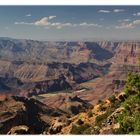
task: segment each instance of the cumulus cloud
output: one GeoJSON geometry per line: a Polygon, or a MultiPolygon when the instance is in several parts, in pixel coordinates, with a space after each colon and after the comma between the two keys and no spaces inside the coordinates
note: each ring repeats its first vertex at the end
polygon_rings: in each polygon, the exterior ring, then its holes
{"type": "Polygon", "coordinates": [[[53,27],[57,27],[55,28],[60,29],[64,27],[70,27],[74,26],[70,23],[63,23],[58,22],[54,23],[51,23],[50,26],[53,27]]]}
{"type": "Polygon", "coordinates": [[[101,27],[101,25],[90,23],[85,22],[77,24],[67,23],[51,23],[50,26],[57,27],[55,28],[60,29],[64,27],[101,27]]]}
{"type": "Polygon", "coordinates": [[[115,13],[124,12],[126,10],[122,9],[114,9],[113,11],[105,10],[102,9],[102,10],[97,11],[100,13],[109,13],[114,12],[115,13]]]}
{"type": "Polygon", "coordinates": [[[31,25],[42,26],[48,26],[50,24],[50,20],[54,19],[55,18],[57,17],[55,16],[50,16],[48,17],[44,17],[36,21],[31,23],[25,22],[15,22],[15,24],[27,25],[31,25]]]}
{"type": "Polygon", "coordinates": [[[114,27],[117,29],[123,29],[134,28],[133,24],[129,23],[129,24],[122,23],[121,25],[117,26],[114,27]]]}
{"type": "Polygon", "coordinates": [[[83,22],[83,23],[78,24],[81,26],[85,26],[89,27],[92,26],[97,27],[101,27],[101,25],[92,23],[83,22]]]}
{"type": "Polygon", "coordinates": [[[18,25],[34,25],[34,23],[22,22],[16,22],[13,24],[18,25]]]}
{"type": "Polygon", "coordinates": [[[34,22],[35,25],[38,26],[46,26],[50,24],[49,19],[49,17],[43,17],[43,18],[34,22]]]}
{"type": "Polygon", "coordinates": [[[118,29],[127,28],[133,28],[137,25],[140,25],[140,20],[135,20],[129,23],[121,23],[121,25],[114,27],[118,29]]]}
{"type": "Polygon", "coordinates": [[[56,18],[56,16],[51,16],[47,17],[44,17],[40,19],[30,23],[26,22],[16,22],[13,24],[19,25],[17,24],[22,25],[28,25],[41,26],[45,27],[47,29],[51,27],[56,27],[54,28],[60,29],[64,27],[79,27],[77,26],[81,27],[79,26],[90,27],[101,27],[101,25],[93,23],[89,23],[85,22],[76,24],[75,23],[65,22],[67,23],[55,22],[51,22],[52,19],[56,18]]]}
{"type": "Polygon", "coordinates": [[[52,19],[56,18],[56,16],[49,16],[48,18],[51,20],[52,19]]]}
{"type": "Polygon", "coordinates": [[[134,13],[133,16],[140,16],[140,12],[136,12],[138,13],[134,13]]]}
{"type": "Polygon", "coordinates": [[[140,20],[134,20],[133,23],[135,25],[139,25],[140,24],[140,20]]]}
{"type": "Polygon", "coordinates": [[[48,17],[44,17],[39,20],[38,20],[33,23],[37,26],[46,26],[50,24],[50,22],[49,21],[57,17],[55,16],[50,16],[48,17]]]}
{"type": "Polygon", "coordinates": [[[102,13],[110,13],[112,11],[106,10],[100,10],[97,12],[102,13]]]}
{"type": "Polygon", "coordinates": [[[26,14],[28,15],[24,15],[27,17],[33,16],[30,14],[26,14]]]}
{"type": "Polygon", "coordinates": [[[126,10],[122,9],[115,9],[112,11],[116,13],[120,12],[124,12],[126,10]]]}

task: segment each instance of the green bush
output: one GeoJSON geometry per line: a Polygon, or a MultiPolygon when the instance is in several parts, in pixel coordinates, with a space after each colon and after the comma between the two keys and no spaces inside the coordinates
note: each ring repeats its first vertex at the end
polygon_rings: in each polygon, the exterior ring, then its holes
{"type": "Polygon", "coordinates": [[[104,122],[102,121],[105,121],[107,117],[107,113],[103,113],[105,114],[99,115],[97,116],[95,122],[95,124],[98,126],[102,126],[100,125],[104,122]]]}
{"type": "Polygon", "coordinates": [[[83,132],[85,133],[83,134],[90,135],[92,134],[93,136],[93,134],[96,135],[100,133],[100,128],[99,127],[95,128],[97,127],[91,127],[87,129],[83,132]]]}
{"type": "Polygon", "coordinates": [[[113,95],[109,97],[108,100],[112,103],[114,103],[116,99],[115,95],[113,95]]]}
{"type": "Polygon", "coordinates": [[[71,132],[69,133],[74,134],[84,134],[84,130],[85,131],[90,127],[89,124],[85,124],[78,126],[74,124],[72,126],[71,132]]]}
{"type": "Polygon", "coordinates": [[[140,94],[140,75],[135,73],[130,72],[128,75],[127,82],[126,80],[125,90],[126,94],[130,95],[133,94],[140,94]]]}
{"type": "Polygon", "coordinates": [[[89,118],[93,116],[92,110],[91,112],[90,110],[87,114],[89,118]]]}
{"type": "MultiPolygon", "coordinates": [[[[118,129],[114,129],[113,132],[115,134],[140,134],[140,75],[139,73],[135,73],[129,72],[126,82],[125,87],[124,89],[127,97],[125,99],[121,104],[124,108],[124,109],[125,110],[118,114],[117,118],[117,122],[120,124],[120,128],[118,129]]],[[[139,68],[140,66],[140,58],[139,60],[139,68]]]]}
{"type": "Polygon", "coordinates": [[[103,104],[100,104],[99,109],[101,111],[105,111],[106,110],[106,106],[105,108],[103,104]]]}

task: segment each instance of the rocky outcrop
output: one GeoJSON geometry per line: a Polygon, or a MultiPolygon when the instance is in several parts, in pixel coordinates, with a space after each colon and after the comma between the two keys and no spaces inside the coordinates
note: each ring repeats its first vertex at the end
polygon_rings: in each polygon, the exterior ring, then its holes
{"type": "Polygon", "coordinates": [[[140,56],[140,43],[138,42],[124,42],[122,43],[121,43],[117,50],[113,60],[114,63],[121,65],[136,65],[134,66],[138,65],[138,59],[140,56]]]}
{"type": "Polygon", "coordinates": [[[52,121],[52,123],[48,130],[46,130],[48,131],[43,133],[48,134],[50,135],[53,134],[57,134],[61,132],[61,130],[66,124],[66,122],[61,122],[61,120],[59,119],[55,119],[57,120],[52,121]]]}
{"type": "Polygon", "coordinates": [[[28,120],[27,116],[26,115],[26,109],[23,103],[21,102],[17,102],[13,99],[10,97],[5,97],[5,99],[1,100],[0,103],[0,134],[6,134],[9,130],[10,132],[11,127],[12,127],[23,124],[23,123],[26,124],[28,120]]]}
{"type": "Polygon", "coordinates": [[[98,45],[105,49],[113,53],[114,54],[119,46],[120,46],[121,42],[105,41],[101,41],[96,43],[100,44],[98,45]]]}
{"type": "Polygon", "coordinates": [[[21,89],[24,84],[22,81],[17,78],[13,77],[9,77],[6,73],[4,77],[0,77],[0,92],[2,93],[9,94],[10,95],[15,94],[19,92],[20,92],[20,87],[21,89]]]}
{"type": "Polygon", "coordinates": [[[19,97],[15,96],[11,97],[6,97],[2,96],[1,98],[0,105],[1,110],[0,111],[0,134],[39,134],[43,133],[44,130],[50,127],[51,123],[54,119],[56,117],[57,117],[65,115],[67,114],[62,111],[57,109],[51,108],[40,102],[32,98],[19,97]],[[43,114],[44,118],[43,120],[42,116],[43,114]]]}
{"type": "Polygon", "coordinates": [[[13,127],[11,129],[7,134],[10,135],[25,134],[29,134],[29,127],[28,127],[25,125],[21,125],[13,127]]]}

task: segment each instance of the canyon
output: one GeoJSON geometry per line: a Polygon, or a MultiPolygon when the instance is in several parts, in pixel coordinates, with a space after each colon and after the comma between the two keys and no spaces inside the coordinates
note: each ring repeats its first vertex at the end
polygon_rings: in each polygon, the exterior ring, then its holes
{"type": "Polygon", "coordinates": [[[5,38],[0,38],[0,110],[0,134],[57,134],[64,133],[65,129],[72,123],[74,116],[75,116],[87,110],[101,100],[105,100],[113,94],[117,94],[123,91],[123,90],[127,76],[130,71],[139,72],[138,63],[140,55],[140,42],[136,41],[108,41],[86,42],[53,42],[29,40],[5,38]]]}

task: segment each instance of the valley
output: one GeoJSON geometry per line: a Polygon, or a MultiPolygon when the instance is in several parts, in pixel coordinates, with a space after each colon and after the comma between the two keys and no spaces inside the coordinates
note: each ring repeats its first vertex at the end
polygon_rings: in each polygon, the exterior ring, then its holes
{"type": "MultiPolygon", "coordinates": [[[[112,95],[119,96],[119,94],[123,92],[124,86],[126,82],[127,76],[130,71],[137,73],[139,72],[138,61],[140,54],[140,42],[126,41],[115,42],[111,41],[91,42],[53,42],[41,41],[4,38],[0,38],[0,110],[0,134],[68,134],[72,132],[65,132],[72,129],[72,124],[76,122],[80,117],[80,115],[85,116],[86,120],[90,118],[91,122],[95,123],[95,116],[91,118],[87,116],[87,110],[88,112],[93,105],[97,106],[91,111],[95,114],[99,114],[102,112],[98,111],[98,104],[101,100],[106,101],[112,95]]],[[[90,120],[86,122],[90,123],[90,120]]]]}

